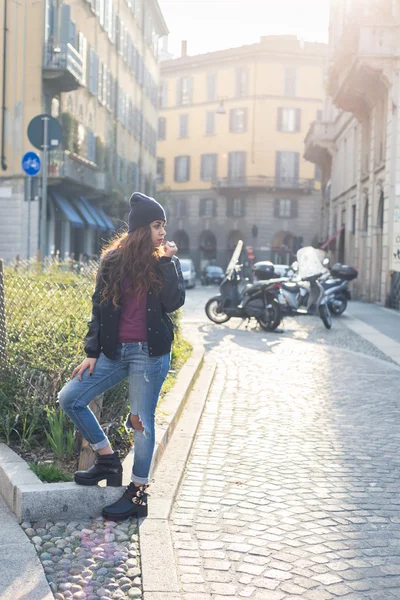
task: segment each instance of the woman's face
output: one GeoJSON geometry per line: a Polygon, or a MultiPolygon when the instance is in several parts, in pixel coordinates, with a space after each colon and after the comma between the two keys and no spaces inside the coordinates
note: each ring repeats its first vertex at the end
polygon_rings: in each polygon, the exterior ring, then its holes
{"type": "Polygon", "coordinates": [[[152,240],[153,246],[156,248],[160,247],[163,243],[166,232],[165,227],[165,221],[155,221],[150,224],[152,240]]]}

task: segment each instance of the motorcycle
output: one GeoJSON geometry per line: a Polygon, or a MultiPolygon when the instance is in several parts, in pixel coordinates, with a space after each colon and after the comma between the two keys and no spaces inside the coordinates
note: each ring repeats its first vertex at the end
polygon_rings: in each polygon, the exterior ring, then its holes
{"type": "Polygon", "coordinates": [[[338,263],[337,263],[332,266],[329,273],[320,280],[325,290],[330,310],[335,316],[341,316],[346,310],[348,301],[351,299],[351,294],[349,288],[349,281],[356,279],[358,275],[358,273],[356,269],[352,267],[338,263]]]}
{"type": "Polygon", "coordinates": [[[332,325],[332,318],[328,303],[328,298],[320,279],[327,271],[326,267],[322,264],[318,251],[310,246],[299,250],[297,254],[297,262],[292,265],[293,270],[297,273],[295,280],[289,281],[280,281],[279,290],[277,297],[281,308],[282,315],[291,316],[305,314],[318,314],[327,329],[331,329],[332,325]]]}
{"type": "Polygon", "coordinates": [[[255,318],[264,331],[271,331],[277,328],[281,321],[281,313],[275,290],[276,282],[263,281],[252,284],[245,281],[243,286],[240,273],[241,267],[238,262],[243,246],[243,241],[239,240],[226,271],[225,277],[220,286],[220,294],[209,299],[205,307],[206,316],[214,323],[222,324],[236,317],[243,319],[255,318]]]}

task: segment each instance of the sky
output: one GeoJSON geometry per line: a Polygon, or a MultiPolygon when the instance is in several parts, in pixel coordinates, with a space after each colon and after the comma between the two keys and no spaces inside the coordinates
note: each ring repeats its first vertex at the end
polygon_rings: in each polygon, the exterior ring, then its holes
{"type": "Polygon", "coordinates": [[[170,32],[169,39],[169,51],[176,56],[180,56],[181,40],[188,40],[188,54],[191,55],[259,42],[261,35],[276,34],[291,34],[308,41],[327,41],[328,31],[329,0],[158,0],[170,32]]]}

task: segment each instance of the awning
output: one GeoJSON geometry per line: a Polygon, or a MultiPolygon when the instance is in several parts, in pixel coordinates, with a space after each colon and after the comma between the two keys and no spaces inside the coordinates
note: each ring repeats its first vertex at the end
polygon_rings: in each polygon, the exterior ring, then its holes
{"type": "Polygon", "coordinates": [[[80,197],[80,199],[82,203],[86,208],[89,213],[90,213],[97,225],[97,227],[103,231],[107,231],[108,227],[103,220],[100,215],[97,211],[94,206],[92,206],[86,198],[82,197],[80,197]]]}
{"type": "Polygon", "coordinates": [[[328,247],[330,243],[336,239],[341,233],[344,230],[345,226],[343,225],[322,245],[320,249],[324,250],[328,247]]]}
{"type": "Polygon", "coordinates": [[[83,217],[86,222],[89,226],[90,227],[95,229],[99,228],[94,218],[81,199],[75,199],[73,202],[75,206],[83,217]]]}
{"type": "Polygon", "coordinates": [[[101,207],[98,207],[97,210],[99,213],[101,217],[106,224],[110,232],[115,230],[115,227],[111,220],[101,207]]]}
{"type": "Polygon", "coordinates": [[[53,192],[51,194],[57,206],[55,206],[56,212],[60,209],[63,214],[71,224],[72,226],[82,228],[86,225],[68,200],[64,197],[57,193],[53,192]]]}

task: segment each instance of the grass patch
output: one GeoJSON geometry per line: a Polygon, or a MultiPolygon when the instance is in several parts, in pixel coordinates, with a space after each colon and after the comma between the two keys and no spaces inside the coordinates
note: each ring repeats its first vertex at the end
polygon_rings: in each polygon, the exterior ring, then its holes
{"type": "Polygon", "coordinates": [[[73,477],[71,473],[67,473],[60,468],[56,464],[32,463],[28,463],[31,469],[41,481],[46,483],[67,482],[73,481],[73,477]]]}

